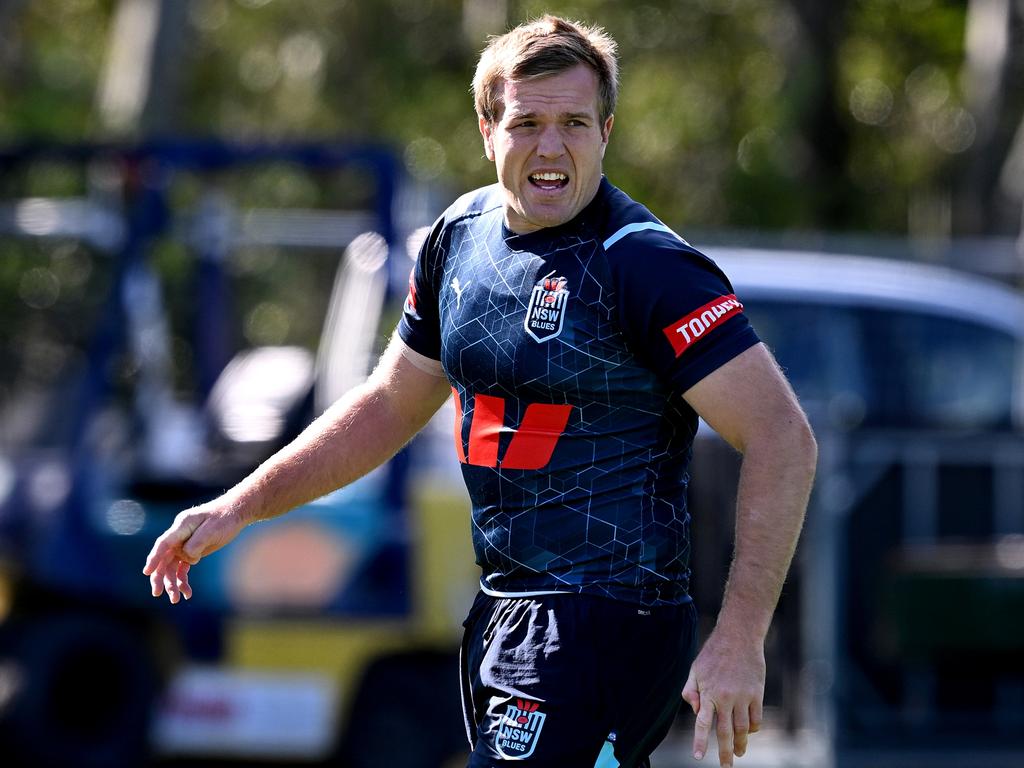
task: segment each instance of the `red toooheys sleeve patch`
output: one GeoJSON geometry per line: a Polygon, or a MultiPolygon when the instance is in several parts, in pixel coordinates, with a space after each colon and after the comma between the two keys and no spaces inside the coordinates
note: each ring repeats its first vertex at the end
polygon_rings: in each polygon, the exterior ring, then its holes
{"type": "Polygon", "coordinates": [[[673,348],[677,358],[683,354],[688,348],[730,317],[741,312],[744,308],[735,295],[731,294],[715,299],[664,328],[663,332],[673,348]]]}
{"type": "Polygon", "coordinates": [[[406,309],[414,314],[417,310],[416,303],[416,291],[415,286],[414,271],[411,271],[409,277],[409,291],[406,302],[406,309]]]}

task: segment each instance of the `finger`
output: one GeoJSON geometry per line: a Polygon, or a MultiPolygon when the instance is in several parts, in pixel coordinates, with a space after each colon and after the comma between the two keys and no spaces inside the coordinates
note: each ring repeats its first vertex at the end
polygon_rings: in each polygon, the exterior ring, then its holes
{"type": "Polygon", "coordinates": [[[682,693],[682,697],[690,706],[695,715],[698,713],[700,708],[700,696],[694,672],[693,673],[692,667],[682,693]]]}
{"type": "Polygon", "coordinates": [[[151,577],[159,565],[165,559],[166,548],[163,542],[163,535],[155,541],[149,553],[143,570],[143,574],[151,577]]]}
{"type": "Polygon", "coordinates": [[[178,590],[186,600],[190,599],[192,595],[192,589],[189,580],[188,575],[190,567],[189,563],[183,561],[179,563],[176,573],[176,582],[178,590]]]}
{"type": "Polygon", "coordinates": [[[750,733],[756,733],[760,730],[763,720],[762,700],[758,699],[751,704],[749,710],[750,723],[749,730],[750,733]]]}
{"type": "Polygon", "coordinates": [[[150,585],[153,589],[153,597],[160,597],[167,590],[167,572],[174,567],[169,560],[157,563],[150,577],[150,585]]]}
{"type": "Polygon", "coordinates": [[[748,736],[750,726],[749,719],[749,707],[740,705],[735,708],[733,714],[734,753],[736,757],[741,757],[746,753],[748,736]]]}
{"type": "Polygon", "coordinates": [[[720,765],[724,768],[729,767],[733,765],[733,750],[734,746],[733,739],[734,735],[733,730],[733,725],[732,710],[727,707],[718,712],[717,723],[717,735],[720,765]]]}
{"type": "Polygon", "coordinates": [[[172,604],[176,604],[180,598],[180,597],[175,580],[170,573],[165,573],[163,579],[164,589],[167,594],[169,599],[172,604]]]}
{"type": "Polygon", "coordinates": [[[715,709],[713,701],[706,697],[700,703],[696,719],[694,733],[694,757],[698,760],[702,760],[707,751],[708,742],[714,719],[715,709]]]}
{"type": "Polygon", "coordinates": [[[156,539],[151,549],[142,573],[148,575],[152,575],[152,573],[174,556],[174,550],[177,542],[178,536],[175,532],[175,528],[173,526],[156,539]]]}

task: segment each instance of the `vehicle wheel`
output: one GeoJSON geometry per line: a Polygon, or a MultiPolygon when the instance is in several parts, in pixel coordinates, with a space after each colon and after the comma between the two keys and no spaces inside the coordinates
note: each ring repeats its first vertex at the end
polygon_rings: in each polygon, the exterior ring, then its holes
{"type": "Polygon", "coordinates": [[[141,633],[105,619],[77,615],[41,617],[21,625],[10,638],[5,664],[8,694],[0,710],[0,743],[4,743],[4,764],[25,765],[34,767],[117,768],[121,766],[144,766],[147,760],[149,725],[157,688],[157,675],[141,633]]]}

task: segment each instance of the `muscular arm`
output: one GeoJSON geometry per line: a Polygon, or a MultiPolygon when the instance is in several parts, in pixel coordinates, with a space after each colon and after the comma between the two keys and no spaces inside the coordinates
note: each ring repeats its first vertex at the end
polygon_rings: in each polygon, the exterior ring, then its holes
{"type": "Polygon", "coordinates": [[[685,393],[685,398],[711,427],[743,454],[738,493],[735,552],[717,625],[692,666],[684,697],[697,713],[694,753],[704,755],[713,718],[717,715],[720,763],[731,766],[733,754],[745,753],[747,733],[759,729],[764,685],[763,644],[796,546],[814,475],[817,451],[812,432],[791,389],[766,348],[757,344],[714,372],[685,393]]]}
{"type": "Polygon", "coordinates": [[[403,342],[395,335],[368,381],[349,391],[303,431],[294,441],[280,450],[228,493],[236,500],[240,514],[246,523],[272,518],[354,481],[389,459],[421,429],[451,393],[447,380],[441,376],[430,375],[412,364],[402,353],[403,342]]]}
{"type": "Polygon", "coordinates": [[[271,457],[244,480],[217,499],[179,514],[170,528],[154,544],[143,572],[150,577],[154,597],[166,590],[172,603],[191,595],[187,572],[201,557],[227,544],[249,523],[275,517],[358,479],[391,457],[422,428],[451,393],[446,378],[432,374],[413,364],[403,353],[404,343],[395,335],[368,381],[350,390],[290,443],[271,457]]]}

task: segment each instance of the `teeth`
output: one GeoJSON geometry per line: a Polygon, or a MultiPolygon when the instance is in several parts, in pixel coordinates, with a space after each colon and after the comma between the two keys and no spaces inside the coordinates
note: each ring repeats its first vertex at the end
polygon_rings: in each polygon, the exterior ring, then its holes
{"type": "Polygon", "coordinates": [[[532,174],[532,178],[537,180],[552,181],[562,181],[567,180],[567,176],[564,174],[552,172],[548,172],[546,173],[532,174]]]}

